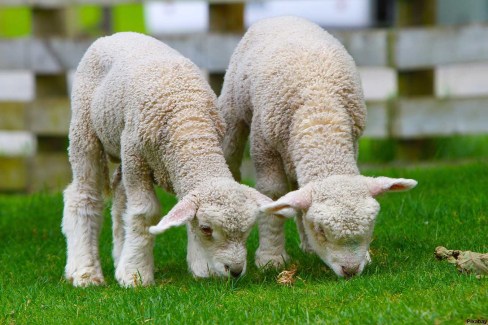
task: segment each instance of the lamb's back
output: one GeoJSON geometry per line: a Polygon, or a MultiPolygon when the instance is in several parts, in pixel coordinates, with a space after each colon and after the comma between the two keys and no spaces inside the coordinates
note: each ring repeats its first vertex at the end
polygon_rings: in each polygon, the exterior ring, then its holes
{"type": "Polygon", "coordinates": [[[304,19],[293,17],[281,17],[263,20],[253,25],[246,34],[233,58],[233,65],[238,67],[234,72],[236,76],[235,80],[242,80],[243,84],[240,97],[249,101],[246,105],[254,110],[255,121],[264,129],[272,129],[268,137],[276,137],[277,140],[287,138],[291,121],[296,112],[304,107],[304,104],[315,105],[317,110],[337,110],[337,113],[345,115],[353,126],[354,137],[359,137],[365,125],[366,110],[359,76],[354,62],[341,43],[317,25],[304,19]]]}
{"type": "Polygon", "coordinates": [[[139,142],[150,141],[156,142],[161,134],[161,128],[167,127],[172,119],[176,119],[185,109],[194,111],[192,115],[208,118],[210,108],[215,105],[215,96],[195,65],[172,48],[150,37],[135,33],[120,33],[97,40],[90,48],[81,62],[75,78],[86,81],[88,73],[96,86],[91,97],[90,114],[92,124],[105,149],[115,157],[119,157],[122,131],[137,137],[139,142]]]}

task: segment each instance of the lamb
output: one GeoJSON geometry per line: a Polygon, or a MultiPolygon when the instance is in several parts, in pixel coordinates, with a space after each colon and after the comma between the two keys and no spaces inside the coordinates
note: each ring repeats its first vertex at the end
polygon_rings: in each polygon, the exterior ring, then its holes
{"type": "MultiPolygon", "coordinates": [[[[357,167],[358,140],[365,126],[366,109],[359,77],[353,60],[338,41],[315,24],[297,17],[280,17],[262,20],[251,26],[233,53],[224,81],[222,92],[217,104],[227,124],[224,140],[224,153],[234,177],[239,178],[239,168],[246,139],[250,132],[251,155],[257,176],[256,189],[276,201],[261,208],[265,213],[278,213],[290,217],[295,215],[283,210],[292,208],[297,213],[296,222],[300,237],[302,250],[315,252],[339,277],[347,277],[361,273],[369,260],[368,250],[372,237],[375,220],[380,208],[374,197],[387,191],[403,191],[413,188],[418,182],[410,179],[361,176],[357,167]]],[[[257,266],[281,266],[288,258],[284,245],[283,218],[271,215],[258,220],[260,236],[256,259],[257,266]]]]}
{"type": "Polygon", "coordinates": [[[217,99],[196,66],[173,49],[150,37],[135,33],[119,33],[95,41],[82,58],[75,75],[72,93],[72,117],[69,134],[69,156],[74,178],[64,192],[65,203],[62,230],[67,240],[67,262],[64,275],[75,286],[99,285],[104,283],[100,261],[98,244],[103,208],[103,193],[108,186],[107,159],[121,163],[113,179],[113,253],[116,280],[123,286],[148,285],[154,282],[153,236],[171,227],[187,224],[188,242],[187,262],[194,277],[223,276],[240,276],[246,269],[246,240],[259,212],[259,207],[272,201],[254,189],[238,183],[234,180],[223,155],[222,144],[224,125],[216,106],[217,99]],[[178,196],[180,202],[157,224],[160,207],[154,191],[153,182],[178,196]]]}

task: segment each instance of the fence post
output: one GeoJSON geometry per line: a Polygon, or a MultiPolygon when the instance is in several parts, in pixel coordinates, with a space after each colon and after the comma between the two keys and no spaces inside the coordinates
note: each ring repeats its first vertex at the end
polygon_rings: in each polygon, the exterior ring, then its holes
{"type": "MultiPolygon", "coordinates": [[[[28,182],[26,177],[26,173],[28,169],[25,157],[21,156],[10,156],[0,150],[0,192],[24,192],[28,182]]],[[[23,102],[11,101],[6,101],[0,100],[0,131],[14,131],[25,130],[25,105],[23,102]]],[[[7,8],[0,6],[0,38],[23,35],[26,31],[26,28],[22,28],[20,32],[15,28],[11,27],[12,22],[19,20],[19,10],[7,8]]]]}
{"type": "MultiPolygon", "coordinates": [[[[235,33],[242,34],[245,28],[244,23],[244,3],[209,3],[209,28],[210,32],[221,33],[235,33]]],[[[209,73],[209,83],[218,96],[221,90],[224,76],[225,73],[209,73]]]]}
{"type": "MultiPolygon", "coordinates": [[[[436,14],[437,12],[437,0],[396,0],[395,21],[395,27],[409,27],[432,26],[436,24],[437,20],[436,14]]],[[[423,69],[403,71],[397,70],[398,86],[398,95],[400,99],[406,97],[431,96],[435,95],[435,70],[431,68],[429,69],[423,69]]],[[[421,140],[399,140],[397,150],[396,157],[401,160],[418,160],[432,154],[430,151],[432,144],[432,140],[423,139],[421,140]]]]}
{"type": "MultiPolygon", "coordinates": [[[[34,191],[47,188],[58,188],[60,184],[68,183],[70,176],[70,171],[66,153],[67,145],[67,136],[48,132],[38,132],[34,130],[42,129],[41,122],[36,116],[41,116],[46,117],[48,111],[54,107],[56,102],[67,97],[68,93],[66,72],[59,74],[36,73],[35,78],[35,99],[28,109],[28,124],[30,130],[36,132],[38,147],[37,152],[34,157],[30,159],[29,164],[28,181],[28,191],[34,191]]],[[[48,8],[34,7],[32,13],[33,37],[40,40],[43,44],[48,44],[49,39],[55,37],[66,37],[75,31],[68,24],[68,8],[48,8]]]]}

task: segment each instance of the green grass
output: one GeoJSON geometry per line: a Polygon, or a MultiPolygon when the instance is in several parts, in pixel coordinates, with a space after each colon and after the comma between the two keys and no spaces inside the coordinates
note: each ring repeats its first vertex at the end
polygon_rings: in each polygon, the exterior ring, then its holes
{"type": "MultiPolygon", "coordinates": [[[[424,160],[431,160],[442,161],[451,160],[488,158],[488,135],[454,135],[452,136],[432,138],[423,140],[422,146],[419,150],[419,159],[424,160]]],[[[359,148],[359,161],[363,163],[378,163],[391,162],[398,158],[398,152],[400,149],[401,141],[393,139],[381,139],[361,138],[359,148]]]]}
{"type": "MultiPolygon", "coordinates": [[[[293,221],[287,224],[287,248],[298,268],[298,280],[293,287],[284,287],[276,283],[277,271],[260,272],[251,262],[247,275],[239,280],[221,279],[195,280],[187,271],[185,259],[185,232],[183,228],[172,229],[158,237],[155,250],[157,285],[149,288],[123,289],[115,283],[110,255],[111,246],[110,223],[107,209],[101,240],[102,264],[108,286],[83,289],[72,287],[63,280],[62,275],[65,262],[65,243],[60,231],[62,212],[62,195],[0,196],[0,324],[80,324],[207,323],[270,323],[291,324],[314,323],[341,324],[461,324],[467,319],[488,319],[488,280],[479,280],[472,276],[459,275],[452,265],[434,260],[433,251],[436,246],[486,252],[488,227],[488,162],[478,162],[455,167],[433,167],[418,169],[396,169],[368,170],[365,174],[415,178],[419,180],[419,187],[408,193],[391,194],[380,198],[382,209],[378,218],[372,245],[373,262],[360,277],[349,280],[339,279],[323,266],[317,257],[304,254],[298,249],[298,238],[293,221]]],[[[253,231],[249,241],[249,262],[253,260],[257,242],[257,231],[253,231]]],[[[175,202],[174,198],[159,193],[166,210],[175,202]]]]}

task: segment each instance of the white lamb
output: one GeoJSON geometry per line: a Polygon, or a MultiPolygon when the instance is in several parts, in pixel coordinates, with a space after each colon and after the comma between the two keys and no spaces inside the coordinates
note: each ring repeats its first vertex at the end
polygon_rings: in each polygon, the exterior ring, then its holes
{"type": "Polygon", "coordinates": [[[154,282],[153,252],[154,235],[174,226],[187,224],[189,269],[197,277],[230,274],[237,277],[246,271],[246,240],[259,212],[259,206],[273,201],[256,191],[235,181],[225,161],[221,147],[224,125],[216,107],[216,97],[195,65],[171,48],[150,37],[134,33],[119,33],[96,41],[87,51],[77,69],[72,92],[72,117],[69,134],[70,140],[69,154],[73,172],[73,180],[64,193],[65,206],[62,227],[67,240],[67,261],[65,275],[76,287],[104,283],[100,261],[98,244],[102,215],[103,201],[102,194],[108,178],[106,156],[121,163],[113,182],[114,199],[112,208],[114,245],[113,256],[116,268],[116,279],[123,286],[146,285],[154,282]],[[158,219],[160,207],[153,188],[154,182],[170,192],[175,192],[180,201],[156,226],[150,228],[158,219]]]}
{"type": "MultiPolygon", "coordinates": [[[[350,276],[361,273],[369,258],[368,250],[372,237],[375,219],[380,208],[374,197],[386,191],[401,191],[413,188],[418,182],[409,179],[375,178],[361,176],[357,166],[358,140],[365,126],[366,109],[359,77],[353,60],[340,43],[317,25],[297,17],[280,17],[260,21],[252,26],[245,35],[232,56],[218,104],[228,127],[224,141],[224,153],[234,175],[239,178],[239,167],[245,142],[250,129],[251,154],[255,167],[257,179],[256,189],[277,201],[263,207],[264,212],[288,214],[282,209],[293,208],[298,212],[296,220],[303,251],[313,250],[339,276],[350,276]],[[296,190],[287,194],[289,186],[296,190]]],[[[280,265],[289,258],[284,248],[283,219],[271,216],[259,219],[260,243],[256,256],[256,265],[280,265]]]]}

